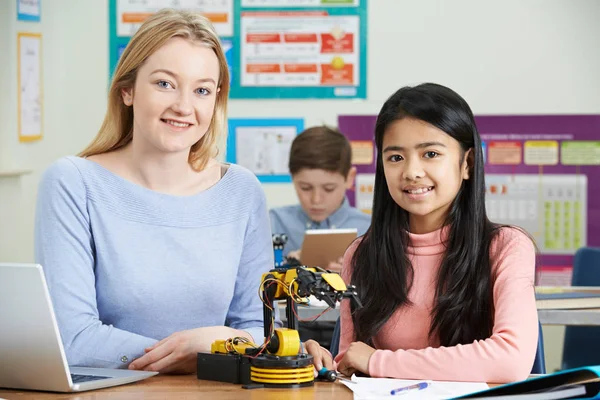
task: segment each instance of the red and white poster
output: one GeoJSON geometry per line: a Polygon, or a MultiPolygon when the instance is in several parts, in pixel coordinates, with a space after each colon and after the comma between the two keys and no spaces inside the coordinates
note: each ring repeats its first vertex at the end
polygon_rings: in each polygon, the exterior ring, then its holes
{"type": "Polygon", "coordinates": [[[359,43],[360,21],[358,16],[345,16],[330,15],[325,11],[261,11],[257,12],[242,12],[241,23],[241,86],[251,87],[272,86],[345,86],[354,87],[359,86],[360,66],[359,43]]]}

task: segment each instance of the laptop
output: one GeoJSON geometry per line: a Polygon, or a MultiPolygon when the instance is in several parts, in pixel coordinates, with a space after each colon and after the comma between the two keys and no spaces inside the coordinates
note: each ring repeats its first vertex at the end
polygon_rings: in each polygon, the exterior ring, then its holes
{"type": "Polygon", "coordinates": [[[16,264],[0,263],[0,388],[7,388],[62,392],[77,392],[114,386],[142,380],[158,373],[153,372],[98,368],[69,367],[67,361],[43,271],[42,266],[38,264],[16,264]]]}

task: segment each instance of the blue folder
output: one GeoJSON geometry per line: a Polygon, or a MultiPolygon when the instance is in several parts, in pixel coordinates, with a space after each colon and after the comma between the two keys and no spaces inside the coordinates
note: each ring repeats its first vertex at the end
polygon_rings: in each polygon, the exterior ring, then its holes
{"type": "Polygon", "coordinates": [[[590,366],[561,371],[554,373],[517,382],[499,386],[483,391],[474,393],[456,398],[457,399],[464,399],[491,398],[499,396],[507,396],[540,393],[540,398],[544,398],[543,393],[572,385],[584,385],[586,391],[585,395],[576,397],[568,397],[566,398],[589,399],[600,399],[600,365],[596,366],[590,366]]]}

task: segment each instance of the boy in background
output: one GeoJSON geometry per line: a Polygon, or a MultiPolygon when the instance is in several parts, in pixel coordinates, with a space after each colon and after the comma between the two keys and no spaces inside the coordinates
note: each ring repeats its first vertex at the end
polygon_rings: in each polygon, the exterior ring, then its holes
{"type": "MultiPolygon", "coordinates": [[[[356,228],[359,237],[366,232],[370,224],[371,216],[349,205],[345,192],[353,186],[357,169],[351,165],[351,145],[345,136],[336,129],[325,126],[317,126],[306,129],[296,137],[292,143],[289,159],[289,169],[300,204],[270,209],[270,220],[273,234],[284,233],[289,237],[285,247],[287,256],[301,259],[300,249],[306,229],[339,229],[356,228]]],[[[341,258],[330,262],[325,268],[339,272],[341,268],[341,258]]]]}

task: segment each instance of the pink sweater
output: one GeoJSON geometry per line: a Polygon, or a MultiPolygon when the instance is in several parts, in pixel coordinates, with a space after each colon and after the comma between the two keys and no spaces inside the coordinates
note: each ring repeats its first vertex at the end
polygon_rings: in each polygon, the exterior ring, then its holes
{"type": "MultiPolygon", "coordinates": [[[[471,343],[449,347],[440,347],[438,337],[428,338],[435,291],[435,281],[444,251],[442,236],[447,234],[445,229],[421,235],[410,234],[409,258],[414,268],[414,282],[409,294],[412,306],[399,308],[392,316],[374,339],[375,351],[369,361],[369,374],[373,377],[389,377],[407,379],[424,379],[458,381],[507,382],[525,379],[531,371],[536,351],[538,338],[538,323],[534,289],[535,249],[530,239],[519,230],[504,227],[491,245],[490,254],[492,260],[493,294],[495,321],[491,337],[471,343]]],[[[354,337],[354,332],[349,303],[346,299],[341,306],[341,327],[340,350],[335,362],[341,361],[354,337]]],[[[342,276],[348,284],[351,279],[350,261],[356,248],[355,243],[347,251],[344,257],[342,276]]]]}

